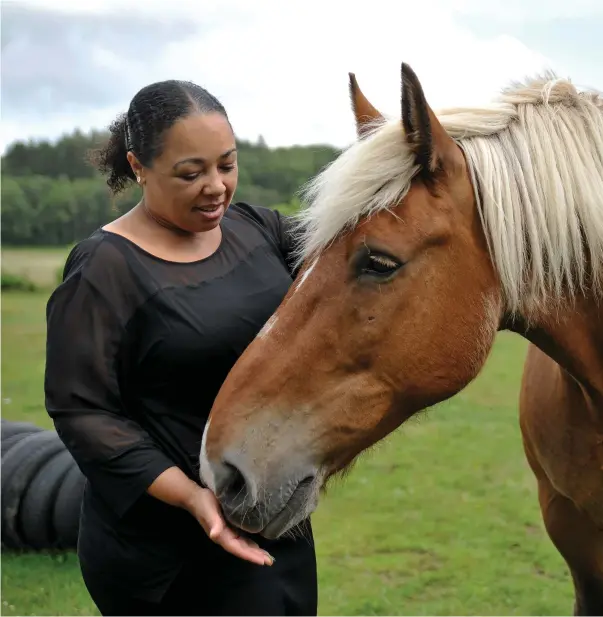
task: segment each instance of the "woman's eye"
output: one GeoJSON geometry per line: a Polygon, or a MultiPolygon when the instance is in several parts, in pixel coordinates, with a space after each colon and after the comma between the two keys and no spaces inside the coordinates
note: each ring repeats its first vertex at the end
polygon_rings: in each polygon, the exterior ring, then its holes
{"type": "Polygon", "coordinates": [[[181,176],[181,178],[187,181],[192,181],[196,179],[199,175],[199,173],[192,173],[194,174],[189,174],[181,176]]]}
{"type": "MultiPolygon", "coordinates": [[[[181,175],[180,178],[186,181],[190,182],[194,181],[201,176],[203,172],[190,173],[192,174],[181,175]]],[[[220,166],[220,170],[224,173],[227,173],[235,169],[236,165],[234,164],[224,165],[220,166]]]]}

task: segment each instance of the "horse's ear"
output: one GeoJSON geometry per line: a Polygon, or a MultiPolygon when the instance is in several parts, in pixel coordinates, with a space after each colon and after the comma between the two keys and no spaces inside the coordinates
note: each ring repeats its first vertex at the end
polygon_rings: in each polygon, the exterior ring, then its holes
{"type": "Polygon", "coordinates": [[[377,110],[373,106],[363,94],[359,87],[354,73],[349,73],[349,91],[356,123],[357,134],[360,138],[369,128],[369,124],[377,120],[383,119],[382,114],[377,110]]]}
{"type": "Polygon", "coordinates": [[[420,81],[408,64],[402,62],[401,75],[401,106],[402,122],[407,142],[415,153],[418,164],[427,172],[434,172],[441,163],[457,161],[460,151],[458,147],[442,126],[426,100],[420,81]]]}

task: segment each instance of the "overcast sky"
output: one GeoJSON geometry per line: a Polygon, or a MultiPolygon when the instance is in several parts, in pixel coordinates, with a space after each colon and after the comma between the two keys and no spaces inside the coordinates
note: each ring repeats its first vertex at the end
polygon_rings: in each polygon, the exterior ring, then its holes
{"type": "Polygon", "coordinates": [[[348,99],[347,71],[354,71],[368,97],[387,115],[399,115],[400,63],[406,60],[418,74],[430,102],[434,107],[485,102],[508,82],[549,68],[581,85],[603,88],[603,0],[371,0],[359,3],[350,0],[2,0],[2,151],[10,142],[32,138],[54,138],[76,129],[105,128],[119,112],[124,111],[137,90],[148,83],[169,78],[191,79],[207,88],[223,102],[239,137],[255,140],[261,134],[270,146],[323,142],[343,147],[355,137],[348,99]]]}

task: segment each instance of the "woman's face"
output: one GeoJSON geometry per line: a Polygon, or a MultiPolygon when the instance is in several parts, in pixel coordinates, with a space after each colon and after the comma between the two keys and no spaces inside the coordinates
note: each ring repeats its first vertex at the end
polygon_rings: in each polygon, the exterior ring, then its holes
{"type": "Polygon", "coordinates": [[[136,168],[142,180],[145,204],[153,216],[183,230],[194,233],[209,231],[218,225],[230,203],[237,185],[238,174],[235,136],[228,121],[222,114],[213,112],[206,114],[195,113],[176,122],[163,136],[163,149],[161,155],[153,161],[151,168],[136,168]]]}

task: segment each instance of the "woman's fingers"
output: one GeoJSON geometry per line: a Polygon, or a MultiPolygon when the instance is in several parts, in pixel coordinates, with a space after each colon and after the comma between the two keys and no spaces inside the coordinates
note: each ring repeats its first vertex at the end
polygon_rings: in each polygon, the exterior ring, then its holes
{"type": "Polygon", "coordinates": [[[219,532],[209,536],[213,539],[212,540],[234,555],[260,565],[266,565],[270,566],[274,563],[274,559],[265,551],[259,547],[256,543],[237,535],[234,531],[225,526],[219,532]]]}
{"type": "Polygon", "coordinates": [[[228,527],[222,515],[218,501],[211,492],[202,488],[198,517],[210,539],[221,546],[227,551],[238,557],[259,565],[266,565],[271,566],[274,562],[274,558],[251,540],[238,534],[232,529],[228,527]]]}

